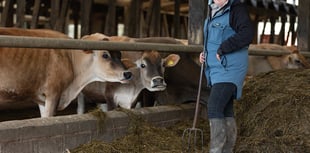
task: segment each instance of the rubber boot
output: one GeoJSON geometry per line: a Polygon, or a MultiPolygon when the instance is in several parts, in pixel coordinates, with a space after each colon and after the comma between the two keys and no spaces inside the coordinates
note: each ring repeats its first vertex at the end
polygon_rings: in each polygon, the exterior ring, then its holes
{"type": "Polygon", "coordinates": [[[237,127],[235,119],[232,117],[227,117],[225,118],[226,128],[226,141],[223,148],[223,153],[233,153],[233,151],[235,144],[237,136],[237,127]]]}
{"type": "Polygon", "coordinates": [[[225,143],[226,139],[226,131],[225,133],[226,127],[225,119],[215,118],[211,118],[213,119],[209,119],[210,125],[210,152],[208,153],[222,153],[223,147],[225,143]]]}

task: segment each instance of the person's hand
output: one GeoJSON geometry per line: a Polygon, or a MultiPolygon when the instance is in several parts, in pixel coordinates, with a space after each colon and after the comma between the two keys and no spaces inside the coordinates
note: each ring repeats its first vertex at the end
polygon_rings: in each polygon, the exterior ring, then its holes
{"type": "Polygon", "coordinates": [[[199,58],[200,63],[204,63],[205,61],[205,59],[204,52],[201,52],[199,58]]]}
{"type": "Polygon", "coordinates": [[[220,59],[220,55],[218,54],[216,54],[216,57],[218,61],[222,60],[220,59]]]}

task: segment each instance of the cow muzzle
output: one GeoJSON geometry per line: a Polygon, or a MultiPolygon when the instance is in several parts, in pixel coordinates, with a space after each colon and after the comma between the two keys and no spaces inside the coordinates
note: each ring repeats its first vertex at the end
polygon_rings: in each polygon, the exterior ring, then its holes
{"type": "Polygon", "coordinates": [[[132,73],[128,71],[129,72],[124,72],[124,74],[123,74],[125,79],[128,80],[132,78],[132,73]]]}
{"type": "Polygon", "coordinates": [[[166,84],[163,77],[157,76],[159,77],[154,77],[151,82],[151,88],[152,88],[158,91],[164,90],[166,88],[166,84]]]}
{"type": "Polygon", "coordinates": [[[123,72],[123,79],[120,81],[123,83],[127,83],[131,78],[132,80],[132,72],[128,71],[124,71],[126,72],[123,72]]]}

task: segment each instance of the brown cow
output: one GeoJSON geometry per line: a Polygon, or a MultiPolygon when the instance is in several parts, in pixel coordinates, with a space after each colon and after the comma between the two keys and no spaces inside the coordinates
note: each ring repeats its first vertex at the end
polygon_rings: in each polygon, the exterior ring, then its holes
{"type": "MultiPolygon", "coordinates": [[[[178,62],[180,58],[177,54],[169,54],[164,59],[159,52],[155,51],[134,52],[130,51],[131,52],[122,52],[122,57],[128,61],[135,60],[135,66],[131,66],[130,70],[133,74],[132,78],[128,84],[124,84],[108,82],[100,83],[102,82],[97,82],[87,85],[82,91],[84,96],[79,96],[78,103],[78,114],[84,113],[84,97],[94,102],[99,103],[107,103],[108,109],[106,110],[111,110],[119,106],[123,108],[129,109],[133,107],[141,91],[145,89],[152,92],[157,91],[161,91],[165,89],[167,84],[165,82],[164,78],[164,74],[165,68],[175,66],[178,62]]],[[[116,36],[108,38],[112,41],[119,41],[136,42],[136,40],[141,41],[140,39],[135,39],[127,37],[117,37],[116,36]]]]}
{"type": "MultiPolygon", "coordinates": [[[[70,103],[86,85],[92,82],[97,81],[126,82],[131,76],[131,72],[125,70],[120,61],[120,53],[114,52],[110,52],[106,50],[87,51],[77,50],[51,49],[25,48],[0,48],[0,105],[10,104],[17,101],[32,101],[36,103],[40,106],[41,117],[49,117],[54,115],[56,108],[61,110],[67,107],[70,103]]],[[[0,35],[23,36],[55,38],[64,38],[69,39],[66,35],[55,31],[47,30],[31,30],[12,28],[0,28],[0,35]]],[[[91,36],[87,36],[82,39],[94,40],[91,36]]],[[[102,39],[94,39],[98,41],[102,39]]]]}
{"type": "MultiPolygon", "coordinates": [[[[196,101],[197,97],[200,73],[200,65],[196,63],[194,57],[199,57],[198,53],[178,53],[180,60],[177,65],[171,68],[166,69],[164,78],[167,83],[167,86],[165,90],[151,93],[146,91],[143,92],[144,96],[144,106],[162,105],[187,103],[196,101]]],[[[134,39],[135,42],[158,43],[165,43],[172,44],[187,45],[186,41],[180,41],[179,39],[175,39],[170,37],[149,37],[147,38],[138,38],[134,39]]],[[[202,85],[201,98],[200,102],[206,104],[210,91],[207,85],[205,77],[203,77],[202,85]]],[[[160,54],[165,54],[164,52],[160,54]]]]}
{"type": "Polygon", "coordinates": [[[280,56],[249,56],[249,62],[248,75],[256,75],[263,72],[267,72],[272,70],[285,69],[287,69],[310,68],[310,65],[303,55],[300,54],[296,48],[292,47],[288,47],[275,44],[251,44],[249,49],[255,49],[276,50],[281,50],[285,52],[291,52],[291,54],[288,54],[280,56]]]}

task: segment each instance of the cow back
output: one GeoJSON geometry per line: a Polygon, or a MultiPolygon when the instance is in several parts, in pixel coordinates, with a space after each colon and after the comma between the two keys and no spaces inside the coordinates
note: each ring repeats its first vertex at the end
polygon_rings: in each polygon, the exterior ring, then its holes
{"type": "MultiPolygon", "coordinates": [[[[68,70],[72,70],[72,66],[70,58],[71,55],[66,51],[64,50],[29,48],[0,48],[0,81],[1,79],[0,88],[0,102],[11,101],[33,99],[40,101],[40,97],[35,96],[40,92],[46,90],[62,90],[69,83],[63,80],[72,80],[72,73],[68,72],[68,70]],[[58,75],[62,74],[60,78],[58,75]]],[[[0,35],[20,36],[41,37],[46,37],[69,38],[65,35],[61,33],[55,31],[47,30],[29,30],[13,28],[0,28],[0,35]]],[[[42,95],[43,98],[46,95],[42,95]]]]}

